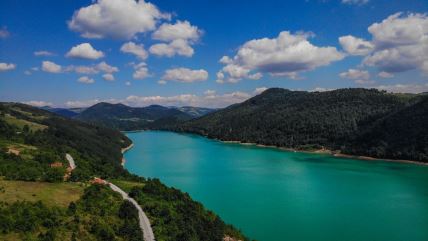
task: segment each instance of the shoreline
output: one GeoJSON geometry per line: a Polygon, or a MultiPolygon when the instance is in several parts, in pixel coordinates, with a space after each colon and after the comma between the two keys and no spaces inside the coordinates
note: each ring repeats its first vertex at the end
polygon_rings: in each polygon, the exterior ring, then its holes
{"type": "MultiPolygon", "coordinates": [[[[330,155],[334,157],[352,159],[368,161],[379,161],[390,162],[420,165],[421,166],[428,166],[428,163],[421,162],[409,160],[381,158],[377,158],[368,156],[363,156],[347,154],[340,153],[339,151],[333,151],[325,148],[311,151],[307,150],[301,150],[290,148],[273,146],[254,143],[249,143],[237,141],[225,141],[218,139],[212,139],[223,143],[230,144],[238,144],[246,146],[254,146],[264,148],[270,148],[284,151],[293,152],[305,153],[316,154],[325,154],[330,155]]],[[[207,136],[203,136],[209,139],[207,136]]]]}
{"type": "Polygon", "coordinates": [[[126,161],[124,157],[123,158],[123,154],[132,148],[133,148],[134,144],[132,142],[130,145],[126,147],[121,149],[122,157],[121,164],[123,168],[124,166],[126,161]]]}
{"type": "MultiPolygon", "coordinates": [[[[428,166],[428,163],[410,160],[395,159],[391,159],[385,158],[385,159],[366,156],[353,155],[340,153],[339,151],[334,151],[327,149],[320,149],[311,151],[307,150],[302,150],[290,148],[273,146],[254,143],[250,143],[238,141],[228,141],[215,138],[210,138],[207,136],[195,133],[179,132],[171,131],[169,132],[190,134],[200,136],[208,139],[217,141],[228,144],[238,144],[246,146],[254,146],[264,148],[270,148],[284,151],[293,152],[305,153],[314,154],[323,154],[330,155],[334,157],[352,159],[368,161],[378,161],[391,162],[407,164],[412,164],[422,166],[428,166]]],[[[137,130],[129,132],[139,132],[146,131],[148,130],[137,130]]],[[[150,130],[153,131],[159,131],[159,130],[150,130]]],[[[160,130],[161,131],[165,130],[160,130]]]]}

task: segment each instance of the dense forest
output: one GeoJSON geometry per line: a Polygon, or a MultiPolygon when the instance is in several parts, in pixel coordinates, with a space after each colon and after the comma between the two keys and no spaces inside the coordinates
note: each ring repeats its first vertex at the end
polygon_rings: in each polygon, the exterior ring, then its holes
{"type": "MultiPolygon", "coordinates": [[[[104,185],[92,184],[88,181],[94,177],[99,177],[117,182],[125,182],[144,189],[133,189],[133,194],[150,215],[150,219],[155,225],[154,229],[159,236],[158,240],[221,240],[226,235],[239,238],[243,237],[239,231],[223,222],[218,216],[204,209],[202,204],[192,201],[189,195],[175,189],[166,187],[157,180],[149,180],[131,174],[121,166],[121,149],[130,145],[131,141],[119,131],[63,117],[47,111],[17,103],[0,103],[0,195],[12,195],[15,201],[0,201],[0,240],[143,240],[141,231],[138,225],[137,213],[134,207],[104,185]],[[23,190],[8,189],[1,185],[19,182],[39,184],[50,183],[57,192],[67,182],[86,186],[84,193],[76,202],[70,202],[68,208],[57,206],[49,206],[40,201],[29,201],[21,200],[20,196],[29,196],[36,200],[39,193],[27,193],[23,190]],[[68,162],[65,158],[66,153],[71,154],[78,166],[67,176],[68,162]],[[6,190],[17,192],[17,196],[13,195],[6,190]]],[[[58,198],[67,200],[68,196],[60,197],[48,197],[49,200],[58,198]]]]}
{"type": "Polygon", "coordinates": [[[428,151],[428,139],[423,135],[428,129],[426,101],[427,95],[414,95],[392,94],[372,89],[341,89],[325,92],[292,91],[284,89],[272,88],[242,103],[233,105],[205,116],[187,121],[183,123],[167,124],[157,128],[162,129],[194,133],[222,140],[247,142],[268,145],[306,150],[326,148],[332,150],[357,155],[367,155],[384,158],[407,158],[419,161],[427,161],[428,151]]]}

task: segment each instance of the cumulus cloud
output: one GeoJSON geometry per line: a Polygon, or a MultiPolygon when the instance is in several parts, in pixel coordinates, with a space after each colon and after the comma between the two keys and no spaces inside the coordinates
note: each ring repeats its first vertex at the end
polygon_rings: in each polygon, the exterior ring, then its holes
{"type": "Polygon", "coordinates": [[[22,103],[33,106],[37,107],[52,106],[53,104],[54,103],[43,101],[38,101],[32,100],[34,101],[30,101],[22,102],[22,103]]]}
{"type": "Polygon", "coordinates": [[[108,74],[111,74],[115,72],[118,72],[119,70],[117,67],[109,65],[104,61],[101,62],[95,65],[85,66],[74,66],[72,65],[64,67],[63,70],[65,72],[75,72],[79,74],[97,74],[101,72],[108,74]]]}
{"type": "Polygon", "coordinates": [[[110,65],[103,61],[96,65],[96,67],[97,69],[103,72],[113,74],[111,73],[117,72],[120,70],[117,67],[113,66],[110,65]]]}
{"type": "Polygon", "coordinates": [[[102,76],[104,80],[109,81],[114,81],[115,79],[113,75],[111,74],[105,74],[102,76]]]}
{"type": "Polygon", "coordinates": [[[181,39],[196,42],[194,41],[198,41],[203,32],[196,26],[191,25],[188,21],[177,21],[175,24],[165,23],[160,26],[152,35],[152,38],[157,40],[168,41],[172,41],[177,39],[181,39]]]}
{"type": "Polygon", "coordinates": [[[352,55],[366,55],[371,52],[374,47],[372,43],[368,41],[349,35],[345,36],[339,37],[339,41],[343,49],[348,53],[352,55]]]}
{"type": "Polygon", "coordinates": [[[104,53],[101,51],[96,50],[88,43],[83,43],[81,44],[80,44],[71,48],[70,50],[66,55],[66,57],[76,58],[91,59],[93,60],[98,59],[104,57],[104,53]]]}
{"type": "Polygon", "coordinates": [[[193,56],[194,52],[194,49],[190,46],[188,41],[180,39],[177,39],[167,44],[165,43],[160,43],[152,45],[149,49],[150,53],[155,55],[160,56],[172,57],[176,55],[180,55],[182,56],[189,57],[193,56]]]}
{"type": "Polygon", "coordinates": [[[339,75],[341,78],[356,79],[369,79],[370,77],[370,75],[368,71],[364,70],[353,69],[349,69],[348,71],[340,73],[339,75]]]}
{"type": "Polygon", "coordinates": [[[0,72],[6,72],[4,71],[14,70],[16,68],[16,64],[10,63],[0,63],[0,72]]]}
{"type": "Polygon", "coordinates": [[[134,64],[133,66],[135,70],[133,74],[133,78],[136,79],[143,79],[149,77],[150,75],[148,68],[146,63],[142,62],[138,64],[134,64]]]}
{"type": "Polygon", "coordinates": [[[137,34],[154,30],[158,21],[162,19],[169,19],[172,17],[168,14],[162,13],[155,5],[142,0],[99,0],[93,2],[91,5],[81,8],[74,13],[71,20],[68,22],[68,26],[72,31],[80,32],[82,37],[89,38],[104,38],[127,39],[131,39],[137,34]]]}
{"type": "MultiPolygon", "coordinates": [[[[428,18],[427,14],[410,13],[406,15],[402,13],[397,13],[390,16],[379,23],[375,23],[368,27],[368,31],[372,36],[372,40],[370,41],[371,51],[367,51],[366,56],[363,61],[363,65],[377,67],[380,72],[384,72],[392,74],[417,69],[421,70],[424,74],[428,74],[428,54],[428,18]]],[[[363,46],[369,46],[365,41],[363,46]]],[[[358,39],[354,37],[344,36],[349,38],[358,39]]],[[[365,53],[360,51],[360,55],[365,53]]]]}
{"type": "Polygon", "coordinates": [[[383,85],[375,87],[375,88],[388,91],[388,92],[399,93],[417,93],[428,92],[428,83],[424,83],[426,84],[401,84],[387,85],[383,85]]]}
{"type": "Polygon", "coordinates": [[[318,47],[310,43],[307,39],[314,34],[300,32],[293,34],[287,31],[282,31],[277,38],[267,38],[251,40],[243,44],[239,49],[236,55],[232,58],[225,56],[219,61],[226,65],[221,69],[217,75],[217,83],[230,82],[235,83],[242,79],[257,79],[261,78],[263,73],[267,73],[273,76],[283,76],[291,78],[297,78],[298,73],[315,69],[315,68],[328,65],[332,62],[340,60],[344,58],[344,54],[340,52],[334,47],[318,47]]]}
{"type": "Polygon", "coordinates": [[[172,57],[176,55],[182,55],[180,56],[191,57],[194,53],[194,49],[190,46],[195,43],[199,40],[203,33],[203,31],[196,26],[191,25],[188,21],[177,21],[175,24],[165,23],[160,26],[152,35],[153,39],[164,41],[169,43],[160,43],[152,45],[149,49],[150,53],[160,56],[172,57]]]}
{"type": "Polygon", "coordinates": [[[193,70],[186,68],[176,68],[174,69],[170,69],[166,70],[161,80],[163,84],[167,81],[174,81],[184,83],[190,83],[199,81],[203,81],[207,80],[208,76],[208,72],[205,70],[201,69],[197,70],[193,70]]]}
{"type": "Polygon", "coordinates": [[[83,76],[79,78],[78,77],[78,82],[86,84],[92,84],[96,81],[94,79],[90,78],[87,76],[83,76]]]}
{"type": "Polygon", "coordinates": [[[4,39],[9,37],[10,35],[10,34],[6,27],[2,27],[0,30],[0,39],[4,39]]]}
{"type": "Polygon", "coordinates": [[[120,49],[121,52],[132,54],[134,55],[141,60],[143,60],[147,59],[148,55],[147,51],[144,49],[144,45],[142,44],[139,45],[134,43],[135,42],[128,42],[124,44],[123,44],[120,49]]]}
{"type": "Polygon", "coordinates": [[[42,64],[42,71],[48,72],[51,73],[61,73],[63,69],[62,66],[50,61],[43,61],[42,64]]]}
{"type": "Polygon", "coordinates": [[[348,71],[340,73],[339,75],[341,78],[345,78],[353,80],[357,84],[363,85],[372,84],[375,82],[371,80],[370,79],[370,75],[368,71],[364,70],[353,69],[349,69],[348,71]]]}
{"type": "Polygon", "coordinates": [[[369,2],[369,0],[342,0],[343,5],[344,4],[353,5],[363,5],[369,2]]]}
{"type": "Polygon", "coordinates": [[[51,52],[43,50],[39,50],[41,51],[35,51],[34,54],[36,56],[54,56],[55,54],[51,52]]]}

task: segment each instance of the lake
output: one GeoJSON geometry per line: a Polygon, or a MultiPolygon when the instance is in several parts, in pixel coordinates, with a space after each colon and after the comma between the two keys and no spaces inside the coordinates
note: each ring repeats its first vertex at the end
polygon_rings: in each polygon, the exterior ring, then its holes
{"type": "Polygon", "coordinates": [[[298,240],[358,241],[365,240],[378,241],[428,240],[428,167],[416,165],[381,161],[368,161],[338,158],[327,155],[283,151],[276,149],[219,142],[195,135],[156,131],[126,133],[134,143],[134,147],[125,154],[126,162],[125,166],[130,172],[146,177],[156,177],[169,186],[173,186],[189,193],[193,198],[218,214],[227,222],[241,229],[248,236],[259,241],[275,241],[298,240]]]}

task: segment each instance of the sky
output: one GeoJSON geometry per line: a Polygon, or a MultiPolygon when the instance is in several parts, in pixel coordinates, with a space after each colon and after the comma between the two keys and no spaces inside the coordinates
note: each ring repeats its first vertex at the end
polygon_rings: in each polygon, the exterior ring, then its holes
{"type": "Polygon", "coordinates": [[[265,1],[189,0],[176,1],[162,0],[143,1],[127,0],[1,0],[0,5],[0,101],[21,102],[37,106],[84,107],[103,101],[139,106],[158,104],[170,106],[186,106],[222,107],[245,100],[271,87],[280,87],[294,90],[323,91],[340,88],[377,88],[392,92],[420,93],[428,91],[428,2],[424,0],[347,0],[265,1]]]}

